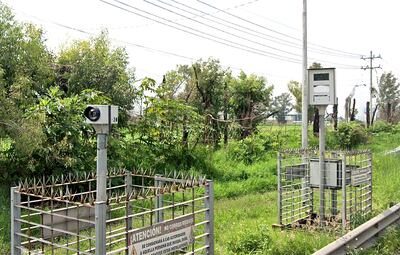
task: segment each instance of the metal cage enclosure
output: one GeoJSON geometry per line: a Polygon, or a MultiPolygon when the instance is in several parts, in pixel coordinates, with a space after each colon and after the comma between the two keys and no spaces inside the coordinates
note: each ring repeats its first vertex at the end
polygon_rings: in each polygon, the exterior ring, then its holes
{"type": "Polygon", "coordinates": [[[371,216],[372,208],[372,155],[369,150],[357,151],[329,151],[325,152],[325,163],[323,179],[324,191],[323,202],[320,201],[320,182],[319,151],[306,149],[296,149],[294,150],[285,150],[278,153],[277,171],[278,185],[278,222],[280,226],[295,226],[299,225],[306,226],[329,226],[333,228],[341,228],[345,230],[353,228],[361,223],[371,216]],[[321,217],[319,208],[322,203],[324,207],[324,215],[321,217]]]}
{"type": "MultiPolygon", "coordinates": [[[[182,254],[214,254],[213,182],[204,178],[180,174],[173,174],[169,176],[156,175],[149,171],[137,171],[113,170],[108,173],[107,180],[107,216],[105,220],[106,232],[106,254],[135,254],[131,250],[134,243],[133,235],[139,231],[181,219],[188,219],[192,222],[193,239],[188,246],[176,248],[175,252],[182,254]]],[[[95,234],[96,173],[76,173],[57,177],[44,177],[40,180],[36,179],[21,181],[17,187],[11,188],[12,236],[11,248],[13,254],[94,254],[98,240],[95,234]]]]}

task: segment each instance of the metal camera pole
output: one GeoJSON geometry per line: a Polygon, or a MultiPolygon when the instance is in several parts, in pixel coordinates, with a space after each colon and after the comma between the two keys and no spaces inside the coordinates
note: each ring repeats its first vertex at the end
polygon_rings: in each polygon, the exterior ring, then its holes
{"type": "Polygon", "coordinates": [[[107,201],[106,189],[107,167],[107,133],[97,133],[97,166],[96,170],[97,174],[96,183],[96,191],[95,214],[95,222],[96,244],[96,255],[101,255],[106,254],[106,223],[107,201]]]}
{"type": "Polygon", "coordinates": [[[106,191],[107,179],[107,138],[111,131],[111,126],[118,123],[118,107],[109,105],[90,105],[84,110],[84,115],[86,118],[86,123],[91,124],[95,130],[97,135],[97,155],[96,178],[96,189],[95,212],[95,243],[96,248],[95,253],[97,255],[102,255],[106,254],[106,224],[107,202],[107,195],[106,191]]]}
{"type": "Polygon", "coordinates": [[[319,113],[319,155],[320,177],[320,181],[319,185],[320,193],[320,225],[322,226],[323,224],[325,212],[325,196],[324,192],[325,186],[325,136],[325,121],[324,116],[326,108],[326,107],[327,106],[323,105],[321,106],[317,106],[319,113]]]}

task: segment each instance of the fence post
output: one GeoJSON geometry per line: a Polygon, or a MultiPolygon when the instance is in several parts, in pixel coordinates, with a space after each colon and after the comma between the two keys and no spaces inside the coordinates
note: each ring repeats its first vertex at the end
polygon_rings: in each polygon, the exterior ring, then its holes
{"type": "Polygon", "coordinates": [[[282,195],[281,178],[281,154],[282,153],[278,152],[277,171],[278,193],[278,224],[281,225],[282,225],[282,195]]]}
{"type": "MultiPolygon", "coordinates": [[[[157,174],[155,177],[155,186],[157,189],[157,194],[155,202],[155,208],[158,209],[163,207],[163,201],[164,195],[160,193],[160,189],[163,185],[164,183],[161,179],[162,176],[157,174]]],[[[162,210],[157,210],[156,213],[156,223],[158,223],[163,222],[164,218],[164,211],[162,210]]]]}
{"type": "Polygon", "coordinates": [[[369,191],[369,203],[368,208],[369,206],[369,212],[372,212],[372,198],[373,200],[372,193],[372,187],[373,183],[372,174],[373,166],[372,168],[373,160],[372,152],[370,151],[368,151],[368,156],[369,160],[368,165],[369,163],[370,177],[370,181],[369,186],[370,184],[369,191]]]}
{"type": "MultiPolygon", "coordinates": [[[[130,246],[129,232],[132,228],[132,217],[128,217],[132,214],[132,207],[130,199],[130,195],[132,191],[132,178],[131,171],[125,171],[125,180],[126,204],[126,244],[127,248],[130,246]]],[[[129,254],[129,250],[127,249],[126,250],[126,254],[129,254]]]]}
{"type": "Polygon", "coordinates": [[[21,243],[21,238],[18,233],[21,233],[21,223],[17,220],[21,218],[21,208],[17,207],[17,205],[20,205],[21,199],[21,195],[17,191],[17,187],[12,187],[11,190],[11,255],[21,255],[21,249],[20,251],[21,243]]]}
{"type": "Polygon", "coordinates": [[[213,182],[212,180],[208,180],[206,186],[205,184],[206,193],[205,191],[207,197],[205,201],[205,205],[208,209],[206,212],[206,221],[208,222],[206,225],[206,230],[208,234],[208,238],[206,240],[206,244],[208,247],[208,254],[210,255],[214,255],[214,189],[213,182]]]}
{"type": "Polygon", "coordinates": [[[346,205],[347,207],[346,186],[346,177],[347,179],[346,172],[346,155],[347,154],[343,153],[342,158],[342,223],[343,231],[345,231],[347,223],[347,211],[346,213],[347,208],[346,205]]]}

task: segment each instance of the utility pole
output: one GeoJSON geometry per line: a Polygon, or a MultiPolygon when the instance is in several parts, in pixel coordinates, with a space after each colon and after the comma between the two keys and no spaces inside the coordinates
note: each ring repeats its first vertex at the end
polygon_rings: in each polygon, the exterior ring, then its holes
{"type": "Polygon", "coordinates": [[[302,148],[304,149],[308,147],[308,99],[308,85],[307,54],[307,0],[303,0],[303,61],[302,65],[303,71],[302,104],[302,148]]]}
{"type": "Polygon", "coordinates": [[[364,57],[363,55],[361,59],[366,60],[370,60],[370,64],[366,66],[362,66],[361,68],[362,70],[366,70],[369,69],[370,71],[370,97],[369,110],[368,115],[370,116],[369,118],[369,122],[367,119],[366,124],[366,125],[368,128],[373,121],[372,118],[373,113],[372,100],[372,93],[373,89],[372,84],[372,70],[374,69],[381,68],[381,65],[373,67],[373,60],[378,58],[381,59],[381,55],[375,56],[372,51],[370,51],[370,56],[368,57],[364,57]]]}

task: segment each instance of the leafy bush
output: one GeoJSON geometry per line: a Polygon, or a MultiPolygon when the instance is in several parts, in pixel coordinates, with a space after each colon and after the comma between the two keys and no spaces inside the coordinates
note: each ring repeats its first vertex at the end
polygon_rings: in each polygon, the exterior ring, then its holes
{"type": "Polygon", "coordinates": [[[338,128],[339,129],[335,132],[335,136],[337,140],[337,142],[340,148],[343,148],[350,149],[362,144],[365,144],[368,140],[368,135],[365,129],[361,124],[353,122],[349,122],[351,123],[341,123],[338,128]]]}
{"type": "Polygon", "coordinates": [[[268,227],[265,225],[259,225],[256,230],[243,227],[241,231],[237,234],[235,239],[230,241],[227,243],[228,249],[237,254],[255,254],[260,253],[265,250],[268,245],[271,241],[271,237],[269,235],[268,227]]]}
{"type": "Polygon", "coordinates": [[[25,146],[32,146],[28,153],[22,153],[18,148],[18,144],[14,140],[7,149],[0,151],[4,159],[2,161],[9,166],[7,172],[0,171],[0,182],[6,183],[11,182],[18,178],[64,173],[70,171],[86,171],[95,169],[95,165],[96,143],[94,133],[89,125],[85,124],[82,113],[87,104],[100,103],[107,103],[108,99],[97,92],[90,90],[84,90],[81,94],[68,97],[57,87],[52,87],[48,90],[47,95],[40,97],[38,103],[27,110],[25,118],[35,120],[37,126],[40,127],[40,138],[35,146],[25,144],[25,146]]]}
{"type": "MultiPolygon", "coordinates": [[[[338,139],[336,133],[338,131],[334,131],[331,129],[327,128],[325,137],[326,139],[326,148],[329,149],[336,149],[341,147],[338,139]]],[[[314,136],[310,131],[309,137],[308,144],[310,148],[318,148],[319,146],[319,138],[318,136],[314,136]]]]}
{"type": "Polygon", "coordinates": [[[292,137],[288,132],[283,132],[277,131],[279,132],[260,133],[256,133],[249,136],[242,140],[235,142],[231,142],[228,146],[227,150],[228,158],[235,161],[239,162],[243,162],[248,165],[252,164],[264,158],[267,152],[276,151],[280,149],[288,147],[292,145],[287,142],[292,141],[297,141],[296,137],[292,137]]]}
{"type": "Polygon", "coordinates": [[[267,151],[277,151],[283,147],[286,142],[292,138],[285,132],[275,132],[273,133],[261,133],[257,135],[258,139],[259,139],[263,142],[264,150],[267,151]]]}
{"type": "Polygon", "coordinates": [[[235,161],[242,161],[246,164],[251,164],[261,159],[265,153],[263,141],[255,135],[252,135],[240,141],[236,142],[232,142],[229,144],[227,149],[228,157],[229,158],[235,161]]]}
{"type": "Polygon", "coordinates": [[[392,132],[394,130],[395,126],[389,123],[382,121],[376,121],[372,127],[370,127],[369,131],[373,133],[390,132],[392,132]]]}

